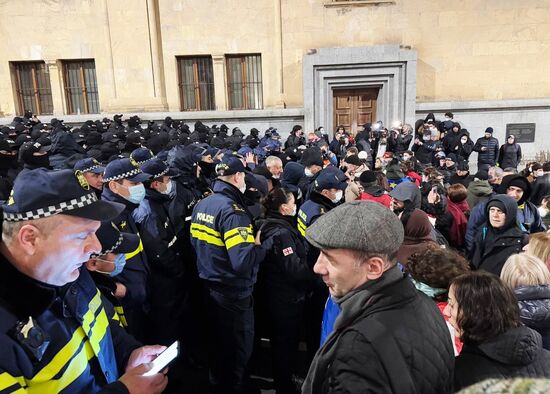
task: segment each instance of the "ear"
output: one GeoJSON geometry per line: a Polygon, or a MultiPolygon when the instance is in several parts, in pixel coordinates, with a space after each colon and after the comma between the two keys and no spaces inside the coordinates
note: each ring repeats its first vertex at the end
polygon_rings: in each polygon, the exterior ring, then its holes
{"type": "Polygon", "coordinates": [[[22,249],[29,255],[34,255],[37,249],[37,243],[39,242],[41,235],[40,231],[35,225],[28,224],[21,227],[17,235],[17,239],[22,249]]]}
{"type": "Polygon", "coordinates": [[[385,270],[386,265],[384,260],[377,256],[375,256],[368,259],[364,264],[366,271],[366,275],[368,280],[375,280],[380,278],[383,274],[385,270]]]}
{"type": "Polygon", "coordinates": [[[109,181],[108,186],[111,192],[116,193],[117,193],[118,189],[118,185],[117,182],[113,181],[109,181]]]}
{"type": "Polygon", "coordinates": [[[91,258],[85,263],[87,269],[90,271],[96,271],[97,269],[97,262],[95,259],[91,258]]]}

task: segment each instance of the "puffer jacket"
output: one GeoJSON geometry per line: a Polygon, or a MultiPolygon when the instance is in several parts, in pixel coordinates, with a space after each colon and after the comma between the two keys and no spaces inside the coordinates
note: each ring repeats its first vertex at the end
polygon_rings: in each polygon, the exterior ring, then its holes
{"type": "Polygon", "coordinates": [[[332,333],[316,354],[302,388],[303,394],[342,393],[447,393],[452,391],[453,359],[454,351],[446,324],[436,304],[426,296],[416,290],[412,282],[400,272],[398,267],[393,267],[375,281],[370,281],[335,301],[341,309],[332,333]]]}
{"type": "Polygon", "coordinates": [[[520,286],[514,290],[519,305],[521,321],[527,326],[535,330],[541,334],[544,348],[550,350],[550,285],[539,285],[537,286],[520,286]]]}
{"type": "Polygon", "coordinates": [[[490,138],[480,137],[476,142],[473,150],[479,153],[478,158],[478,164],[487,164],[493,166],[495,165],[497,160],[499,149],[499,143],[497,138],[491,137],[490,138]],[[484,152],[482,149],[483,147],[487,148],[484,152]]]}
{"type": "Polygon", "coordinates": [[[502,379],[507,378],[522,378],[527,377],[550,378],[550,352],[542,348],[542,340],[539,333],[525,326],[521,326],[509,330],[493,339],[476,346],[469,344],[465,344],[460,355],[455,358],[455,391],[490,378],[502,379]]]}

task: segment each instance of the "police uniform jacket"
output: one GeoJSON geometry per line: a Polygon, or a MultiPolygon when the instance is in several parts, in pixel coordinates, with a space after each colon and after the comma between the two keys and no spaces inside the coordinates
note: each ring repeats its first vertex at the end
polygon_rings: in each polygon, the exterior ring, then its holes
{"type": "Polygon", "coordinates": [[[191,242],[197,255],[197,264],[200,277],[207,281],[208,286],[224,293],[241,298],[251,295],[256,278],[259,264],[264,258],[269,245],[256,246],[255,241],[251,214],[246,210],[242,193],[234,186],[219,180],[214,185],[214,193],[198,203],[193,210],[191,224],[191,242]]]}
{"type": "Polygon", "coordinates": [[[170,208],[172,201],[169,195],[164,195],[149,188],[146,192],[146,197],[137,209],[133,211],[132,215],[139,229],[150,266],[152,272],[156,274],[174,278],[183,276],[183,265],[181,253],[182,248],[177,236],[178,230],[174,224],[174,220],[170,214],[170,208]]]}
{"type": "MultiPolygon", "coordinates": [[[[126,295],[123,300],[124,306],[141,306],[147,301],[148,295],[148,290],[147,286],[149,273],[149,267],[146,254],[143,249],[143,243],[140,241],[138,248],[134,251],[126,254],[126,264],[123,271],[115,278],[127,288],[126,295]]],[[[124,204],[126,208],[117,218],[112,221],[120,231],[140,235],[138,229],[132,216],[132,211],[139,206],[134,204],[115,194],[108,187],[104,187],[102,199],[124,204]]]]}
{"type": "Polygon", "coordinates": [[[11,265],[4,256],[0,256],[0,392],[55,393],[128,393],[126,387],[117,380],[124,370],[131,352],[141,346],[121,326],[111,304],[102,297],[86,269],[82,268],[78,280],[61,287],[53,287],[34,280],[22,274],[11,265]]]}

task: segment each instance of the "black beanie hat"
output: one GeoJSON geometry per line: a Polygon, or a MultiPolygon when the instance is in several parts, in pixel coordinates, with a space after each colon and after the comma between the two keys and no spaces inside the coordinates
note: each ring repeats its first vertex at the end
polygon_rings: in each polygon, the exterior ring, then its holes
{"type": "Polygon", "coordinates": [[[377,178],[376,176],[376,172],[371,170],[367,170],[362,173],[359,179],[361,184],[364,185],[372,184],[372,183],[376,182],[377,178]]]}
{"type": "Polygon", "coordinates": [[[508,187],[513,186],[521,188],[524,192],[528,190],[529,185],[528,184],[528,180],[522,177],[518,177],[514,179],[513,179],[509,182],[508,187]]]}
{"type": "Polygon", "coordinates": [[[487,127],[485,131],[485,133],[493,134],[493,128],[491,127],[487,127]]]}
{"type": "Polygon", "coordinates": [[[491,207],[495,207],[499,208],[502,212],[507,213],[506,210],[504,203],[498,200],[491,200],[487,205],[487,211],[488,213],[491,207]]]}

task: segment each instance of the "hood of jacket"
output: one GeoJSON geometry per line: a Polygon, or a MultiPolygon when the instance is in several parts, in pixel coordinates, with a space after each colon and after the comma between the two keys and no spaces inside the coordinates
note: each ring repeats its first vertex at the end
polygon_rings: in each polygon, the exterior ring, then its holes
{"type": "Polygon", "coordinates": [[[503,231],[512,227],[517,226],[517,212],[518,208],[516,202],[513,198],[506,195],[499,194],[494,196],[487,201],[486,210],[487,223],[490,224],[489,217],[489,211],[491,202],[498,201],[504,205],[506,217],[504,226],[503,226],[497,230],[503,231]]]}
{"type": "Polygon", "coordinates": [[[493,193],[493,189],[492,187],[487,180],[475,180],[469,183],[468,190],[470,192],[477,197],[480,197],[489,196],[493,193]]]}
{"type": "Polygon", "coordinates": [[[522,184],[522,188],[524,192],[521,198],[517,203],[517,205],[521,205],[531,197],[532,190],[531,186],[528,180],[524,176],[517,174],[508,175],[503,177],[500,185],[497,191],[501,194],[506,194],[507,189],[511,185],[518,184],[522,184]]]}

